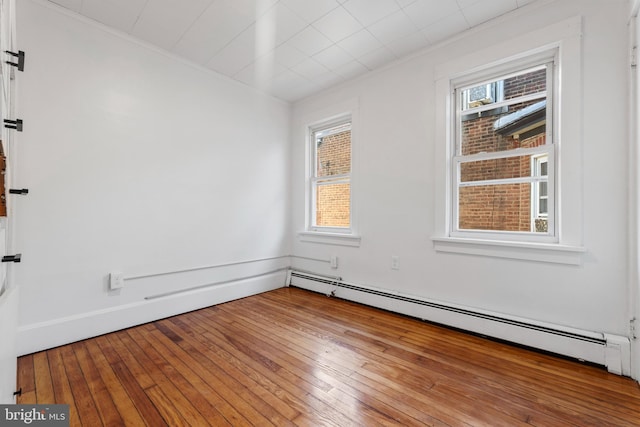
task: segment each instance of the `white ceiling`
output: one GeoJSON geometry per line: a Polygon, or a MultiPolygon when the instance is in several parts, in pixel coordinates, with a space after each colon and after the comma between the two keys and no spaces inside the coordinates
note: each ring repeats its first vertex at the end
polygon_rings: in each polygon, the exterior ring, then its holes
{"type": "Polygon", "coordinates": [[[288,101],[294,101],[330,86],[378,68],[390,62],[517,8],[535,0],[49,0],[73,11],[150,43],[203,66],[288,101]]]}

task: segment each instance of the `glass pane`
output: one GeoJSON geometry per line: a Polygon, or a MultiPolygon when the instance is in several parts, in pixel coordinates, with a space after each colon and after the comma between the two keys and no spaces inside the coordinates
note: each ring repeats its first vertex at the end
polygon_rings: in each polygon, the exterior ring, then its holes
{"type": "Polygon", "coordinates": [[[490,82],[471,87],[460,91],[461,110],[463,111],[523,96],[546,91],[547,85],[546,86],[547,71],[545,66],[534,69],[524,70],[518,74],[507,78],[495,80],[490,82]]]}
{"type": "Polygon", "coordinates": [[[502,100],[502,82],[495,81],[487,84],[484,84],[467,89],[461,92],[462,109],[465,110],[497,102],[502,100]]]}
{"type": "Polygon", "coordinates": [[[546,67],[540,69],[526,72],[522,74],[508,78],[504,80],[504,99],[511,99],[520,96],[546,91],[546,78],[547,72],[546,67]]]}
{"type": "Polygon", "coordinates": [[[346,174],[350,173],[351,165],[351,125],[348,123],[314,132],[316,147],[316,176],[321,177],[346,174]]]}
{"type": "Polygon", "coordinates": [[[532,176],[532,165],[531,154],[526,156],[520,156],[461,163],[460,166],[460,182],[470,182],[488,180],[527,177],[532,176]]]}
{"type": "Polygon", "coordinates": [[[461,143],[461,155],[470,155],[485,152],[497,152],[538,146],[546,144],[546,99],[510,105],[494,110],[478,113],[468,114],[461,117],[460,127],[461,143]]]}
{"type": "Polygon", "coordinates": [[[546,161],[544,161],[540,163],[540,175],[543,176],[547,176],[548,174],[548,162],[546,161]]]}
{"type": "Polygon", "coordinates": [[[481,230],[529,232],[533,230],[540,232],[536,226],[535,219],[531,219],[532,185],[527,183],[519,184],[489,185],[484,186],[464,187],[459,189],[459,220],[458,227],[462,230],[481,230]]]}
{"type": "Polygon", "coordinates": [[[350,227],[350,183],[341,183],[339,184],[332,184],[318,185],[316,188],[316,225],[323,227],[350,227]]]}
{"type": "Polygon", "coordinates": [[[539,185],[539,195],[540,197],[544,197],[548,196],[547,191],[547,182],[540,182],[539,185]]]}
{"type": "Polygon", "coordinates": [[[544,198],[543,198],[538,202],[540,203],[539,208],[539,213],[542,214],[546,214],[548,213],[548,209],[547,205],[548,199],[544,198]]]}

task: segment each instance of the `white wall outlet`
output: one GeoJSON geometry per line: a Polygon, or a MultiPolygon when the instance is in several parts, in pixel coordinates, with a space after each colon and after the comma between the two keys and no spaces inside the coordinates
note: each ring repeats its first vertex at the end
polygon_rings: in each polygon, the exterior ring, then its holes
{"type": "Polygon", "coordinates": [[[392,256],[391,259],[391,269],[395,270],[399,270],[399,256],[392,256]]]}
{"type": "Polygon", "coordinates": [[[331,255],[330,262],[331,268],[336,269],[338,268],[338,257],[334,255],[332,257],[331,255]]]}
{"type": "Polygon", "coordinates": [[[109,284],[110,290],[114,290],[123,288],[124,286],[124,273],[120,272],[111,272],[110,275],[110,280],[109,284]]]}

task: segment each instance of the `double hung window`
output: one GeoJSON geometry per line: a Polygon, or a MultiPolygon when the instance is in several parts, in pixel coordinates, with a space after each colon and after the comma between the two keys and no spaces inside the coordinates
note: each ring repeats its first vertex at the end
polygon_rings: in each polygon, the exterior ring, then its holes
{"type": "Polygon", "coordinates": [[[555,180],[554,155],[555,151],[553,109],[554,55],[505,65],[500,69],[464,77],[452,82],[455,101],[454,146],[452,153],[452,236],[541,241],[555,241],[557,234],[555,224],[555,180]]]}
{"type": "Polygon", "coordinates": [[[346,116],[310,128],[311,169],[310,184],[310,207],[309,230],[316,231],[338,233],[350,233],[352,228],[351,189],[351,166],[352,162],[351,125],[351,116],[346,116]]]}

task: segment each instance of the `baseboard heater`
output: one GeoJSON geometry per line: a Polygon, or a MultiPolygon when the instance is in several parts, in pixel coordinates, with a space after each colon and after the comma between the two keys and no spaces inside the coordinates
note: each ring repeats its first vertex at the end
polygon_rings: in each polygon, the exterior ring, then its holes
{"type": "Polygon", "coordinates": [[[622,375],[630,375],[630,346],[628,338],[620,336],[582,330],[483,311],[427,299],[383,289],[345,282],[341,277],[330,277],[295,269],[290,272],[290,285],[407,315],[424,320],[441,324],[578,359],[606,366],[609,371],[622,375]]]}

